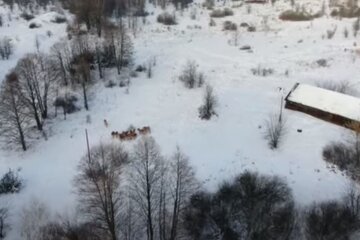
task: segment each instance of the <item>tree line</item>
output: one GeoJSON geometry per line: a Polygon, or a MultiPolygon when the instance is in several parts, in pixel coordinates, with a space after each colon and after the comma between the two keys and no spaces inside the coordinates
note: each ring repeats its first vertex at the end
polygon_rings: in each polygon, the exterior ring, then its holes
{"type": "Polygon", "coordinates": [[[28,147],[28,140],[32,138],[34,134],[33,128],[37,129],[40,134],[46,136],[44,126],[49,118],[56,116],[58,109],[62,109],[65,119],[67,114],[72,112],[79,108],[76,104],[77,94],[68,94],[74,90],[82,96],[84,109],[89,110],[89,91],[93,83],[104,78],[104,71],[108,68],[116,68],[119,75],[124,67],[131,66],[133,50],[132,40],[124,24],[108,24],[104,31],[104,35],[101,39],[89,34],[80,33],[80,26],[75,24],[74,27],[69,27],[69,40],[65,40],[55,44],[47,55],[41,52],[41,43],[36,40],[37,52],[25,55],[6,76],[0,87],[0,131],[4,141],[9,144],[19,144],[25,152],[28,147]]]}
{"type": "MultiPolygon", "coordinates": [[[[160,148],[152,137],[143,137],[129,151],[119,143],[101,143],[88,149],[78,164],[78,171],[74,179],[73,185],[78,197],[78,211],[76,215],[69,217],[59,215],[52,217],[45,205],[38,202],[27,203],[21,215],[21,235],[25,240],[139,240],[143,239],[154,240],[261,240],[265,239],[288,240],[354,240],[360,232],[360,193],[352,187],[341,197],[336,200],[314,203],[309,206],[299,206],[292,193],[291,189],[283,178],[246,171],[220,184],[216,190],[210,192],[203,188],[196,177],[196,173],[185,153],[178,146],[170,157],[162,155],[160,148]]],[[[0,236],[5,236],[10,226],[7,216],[7,208],[2,208],[0,216],[0,236]],[[1,222],[5,228],[2,232],[1,222]]]]}

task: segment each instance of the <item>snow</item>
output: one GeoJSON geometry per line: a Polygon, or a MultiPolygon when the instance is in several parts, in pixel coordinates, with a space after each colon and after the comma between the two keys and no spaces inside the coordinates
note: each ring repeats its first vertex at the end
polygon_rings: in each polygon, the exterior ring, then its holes
{"type": "Polygon", "coordinates": [[[345,117],[352,120],[360,120],[360,99],[352,96],[340,93],[325,89],[304,84],[299,84],[290,94],[288,98],[289,101],[297,103],[327,112],[337,115],[345,117]]]}
{"type": "MultiPolygon", "coordinates": [[[[22,207],[34,197],[44,202],[55,212],[73,212],[76,206],[76,198],[72,184],[78,162],[85,153],[85,128],[89,131],[91,146],[103,142],[112,142],[110,131],[122,131],[132,125],[136,127],[149,126],[164,155],[169,156],[178,144],[188,156],[205,188],[213,190],[222,182],[246,170],[252,170],[271,175],[275,174],[287,181],[298,204],[306,205],[312,202],[340,198],[351,181],[342,173],[329,167],[322,159],[322,148],[331,141],[344,137],[346,133],[343,128],[294,111],[283,110],[287,125],[287,133],[279,150],[269,149],[263,135],[264,120],[279,109],[281,100],[292,88],[296,82],[312,85],[319,81],[348,81],[359,91],[359,60],[353,45],[359,41],[351,35],[346,40],[341,32],[346,26],[350,32],[353,20],[338,20],[326,17],[309,22],[281,22],[277,17],[282,10],[290,8],[288,3],[279,2],[275,6],[254,4],[250,15],[245,7],[233,8],[235,15],[221,19],[215,19],[217,27],[209,27],[209,11],[196,5],[181,13],[177,11],[178,26],[168,27],[156,23],[156,17],[160,10],[153,9],[145,24],[139,21],[141,28],[134,39],[136,64],[142,64],[156,57],[156,65],[153,70],[154,78],[148,79],[144,73],[132,79],[128,94],[125,88],[105,88],[103,81],[93,86],[89,112],[84,110],[68,116],[66,121],[60,116],[47,122],[48,140],[40,139],[34,141],[28,152],[23,153],[15,149],[0,149],[0,173],[4,173],[10,168],[22,168],[20,174],[27,184],[20,193],[0,198],[12,207],[13,227],[8,239],[19,239],[19,214],[22,207]],[[203,88],[188,90],[177,79],[187,60],[195,60],[206,77],[206,82],[213,86],[219,102],[217,112],[219,116],[209,121],[198,119],[198,107],[202,104],[203,88]],[[231,45],[232,33],[222,31],[222,22],[229,19],[237,23],[248,22],[257,26],[257,32],[249,33],[244,29],[240,29],[239,47],[231,45]],[[254,76],[250,69],[260,66],[274,69],[274,74],[266,77],[254,76]],[[338,25],[338,31],[332,40],[322,38],[327,29],[332,29],[334,24],[338,25]],[[328,59],[329,66],[321,69],[315,63],[319,59],[328,59]],[[251,45],[253,53],[239,50],[242,45],[251,45]],[[191,20],[190,14],[194,8],[197,12],[197,20],[191,20]],[[263,23],[264,17],[268,19],[269,31],[263,23]],[[103,125],[104,118],[109,122],[109,128],[103,125]],[[85,120],[90,117],[91,124],[85,120]],[[303,129],[301,134],[296,129],[303,129]]],[[[47,52],[53,43],[66,36],[66,25],[50,23],[51,13],[37,15],[34,20],[42,24],[42,28],[30,30],[25,20],[14,18],[9,27],[0,28],[0,36],[9,36],[14,40],[16,52],[9,61],[0,61],[0,80],[15,66],[17,60],[27,53],[35,52],[35,35],[41,36],[41,52],[47,52]],[[46,36],[47,29],[55,34],[50,38],[46,36]]],[[[306,1],[306,5],[318,11],[323,1],[306,1]]],[[[118,77],[114,71],[107,71],[104,79],[118,81],[118,77]]],[[[132,143],[127,143],[126,147],[131,148],[132,143]]]]}

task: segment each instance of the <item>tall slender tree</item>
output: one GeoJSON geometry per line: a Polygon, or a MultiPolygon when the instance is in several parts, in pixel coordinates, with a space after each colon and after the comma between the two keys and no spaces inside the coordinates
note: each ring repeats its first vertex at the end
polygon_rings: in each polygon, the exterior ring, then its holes
{"type": "Polygon", "coordinates": [[[5,80],[1,86],[0,98],[1,102],[0,107],[0,130],[2,138],[9,144],[15,143],[20,144],[23,150],[26,151],[27,149],[27,145],[25,137],[27,132],[26,130],[30,122],[30,119],[26,104],[23,100],[21,91],[21,87],[16,73],[12,72],[6,76],[5,80]]]}

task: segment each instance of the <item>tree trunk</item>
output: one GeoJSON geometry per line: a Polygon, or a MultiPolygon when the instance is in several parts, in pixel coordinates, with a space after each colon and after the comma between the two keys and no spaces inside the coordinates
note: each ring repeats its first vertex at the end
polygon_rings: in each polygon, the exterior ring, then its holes
{"type": "Polygon", "coordinates": [[[146,178],[146,188],[147,192],[146,196],[147,200],[147,217],[148,225],[148,239],[150,240],[154,240],[154,236],[152,219],[152,215],[151,198],[151,184],[149,180],[149,170],[148,163],[147,161],[146,178]]]}
{"type": "Polygon", "coordinates": [[[38,112],[36,106],[33,105],[32,108],[33,106],[34,116],[37,126],[38,130],[41,131],[43,130],[43,128],[38,112]]]}
{"type": "Polygon", "coordinates": [[[84,105],[84,106],[87,111],[89,110],[88,103],[86,88],[86,84],[84,80],[82,84],[83,90],[84,105]]]}

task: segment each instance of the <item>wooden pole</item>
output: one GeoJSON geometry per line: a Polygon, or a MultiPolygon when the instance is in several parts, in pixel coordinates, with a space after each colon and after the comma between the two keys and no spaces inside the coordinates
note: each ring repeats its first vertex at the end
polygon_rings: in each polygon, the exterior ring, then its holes
{"type": "Polygon", "coordinates": [[[88,158],[89,162],[91,162],[90,152],[90,148],[89,143],[88,133],[87,129],[85,129],[86,139],[87,146],[88,158]]]}

